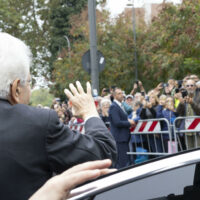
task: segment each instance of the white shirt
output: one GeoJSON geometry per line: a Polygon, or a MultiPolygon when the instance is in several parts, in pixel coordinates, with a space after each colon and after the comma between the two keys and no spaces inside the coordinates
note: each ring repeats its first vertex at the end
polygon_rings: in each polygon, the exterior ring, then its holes
{"type": "Polygon", "coordinates": [[[114,98],[114,102],[115,102],[121,107],[122,107],[122,103],[115,99],[114,98]]]}

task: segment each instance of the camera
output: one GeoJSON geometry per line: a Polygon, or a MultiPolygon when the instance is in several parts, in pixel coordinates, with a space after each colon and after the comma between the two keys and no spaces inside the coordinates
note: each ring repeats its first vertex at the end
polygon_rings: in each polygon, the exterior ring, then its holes
{"type": "Polygon", "coordinates": [[[180,91],[179,87],[178,89],[177,87],[175,90],[175,93],[179,93],[180,91]]]}
{"type": "Polygon", "coordinates": [[[137,81],[134,82],[138,85],[139,83],[138,79],[137,81]]]}
{"type": "Polygon", "coordinates": [[[183,98],[187,96],[188,96],[188,94],[187,90],[183,90],[181,91],[182,95],[183,98]]]}

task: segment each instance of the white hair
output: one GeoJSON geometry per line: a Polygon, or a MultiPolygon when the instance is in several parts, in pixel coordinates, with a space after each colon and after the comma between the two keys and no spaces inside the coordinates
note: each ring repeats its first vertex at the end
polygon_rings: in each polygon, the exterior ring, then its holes
{"type": "Polygon", "coordinates": [[[108,98],[104,98],[101,100],[100,107],[101,105],[101,109],[103,105],[109,103],[110,106],[111,104],[111,100],[107,99],[108,98]]]}
{"type": "Polygon", "coordinates": [[[10,91],[10,84],[12,84],[12,82],[18,78],[22,83],[26,81],[28,77],[28,75],[30,71],[30,67],[32,59],[32,55],[30,50],[28,46],[25,43],[18,39],[12,36],[7,33],[0,32],[0,98],[7,99],[8,96],[10,91]]]}

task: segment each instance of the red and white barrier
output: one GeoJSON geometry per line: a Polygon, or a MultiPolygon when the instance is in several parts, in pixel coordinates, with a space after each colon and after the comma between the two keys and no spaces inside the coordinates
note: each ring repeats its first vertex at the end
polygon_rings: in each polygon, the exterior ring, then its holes
{"type": "Polygon", "coordinates": [[[71,130],[75,130],[83,134],[85,133],[84,124],[70,124],[69,127],[71,130]]]}
{"type": "Polygon", "coordinates": [[[132,129],[131,128],[131,132],[140,133],[146,132],[155,133],[159,131],[161,131],[161,129],[159,121],[139,121],[136,126],[132,129]]]}
{"type": "Polygon", "coordinates": [[[200,118],[192,118],[194,119],[190,118],[189,119],[185,119],[185,126],[186,130],[199,131],[200,129],[200,118]]]}

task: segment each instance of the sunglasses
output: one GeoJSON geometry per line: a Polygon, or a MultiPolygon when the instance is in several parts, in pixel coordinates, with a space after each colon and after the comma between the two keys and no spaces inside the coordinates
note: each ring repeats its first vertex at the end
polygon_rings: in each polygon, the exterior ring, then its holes
{"type": "Polygon", "coordinates": [[[186,87],[194,87],[194,85],[190,84],[192,85],[186,85],[186,87]]]}

